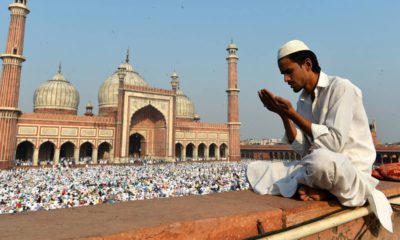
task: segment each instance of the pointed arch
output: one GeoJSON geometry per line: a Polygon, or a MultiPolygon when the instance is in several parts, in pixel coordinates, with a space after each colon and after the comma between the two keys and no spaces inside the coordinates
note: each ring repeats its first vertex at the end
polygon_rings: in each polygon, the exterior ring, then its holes
{"type": "Polygon", "coordinates": [[[193,143],[189,143],[188,145],[187,143],[186,150],[186,160],[193,160],[194,155],[194,151],[195,147],[193,143]]]}
{"type": "Polygon", "coordinates": [[[182,161],[183,145],[180,143],[176,143],[175,146],[175,157],[176,161],[182,161]]]}
{"type": "Polygon", "coordinates": [[[24,141],[18,144],[16,152],[16,163],[17,167],[19,165],[25,166],[23,165],[32,165],[33,161],[34,144],[31,142],[27,140],[24,141]]]}
{"type": "Polygon", "coordinates": [[[206,159],[206,155],[207,147],[204,143],[200,143],[198,147],[198,160],[204,160],[206,159]]]}
{"type": "Polygon", "coordinates": [[[167,118],[163,110],[156,104],[152,105],[154,104],[151,103],[146,104],[148,105],[144,104],[141,106],[136,107],[136,108],[132,113],[131,111],[131,116],[133,116],[139,112],[144,110],[147,109],[153,109],[159,113],[160,113],[163,119],[166,120],[167,118]]]}
{"type": "Polygon", "coordinates": [[[55,144],[54,143],[50,141],[46,141],[41,144],[39,148],[39,157],[38,162],[40,165],[47,164],[52,164],[54,159],[55,148],[55,144]]]}
{"type": "Polygon", "coordinates": [[[165,127],[166,125],[166,119],[162,112],[152,105],[148,105],[143,107],[139,109],[132,114],[131,121],[131,126],[146,125],[150,124],[151,121],[151,125],[155,125],[159,127],[165,127]]]}
{"type": "Polygon", "coordinates": [[[67,160],[72,160],[74,157],[74,150],[76,146],[70,141],[65,141],[60,147],[60,161],[67,160]]]}
{"type": "Polygon", "coordinates": [[[91,142],[87,141],[83,143],[82,143],[80,147],[79,154],[79,158],[78,162],[82,164],[84,163],[89,164],[87,163],[92,163],[93,145],[91,142]]]}
{"type": "Polygon", "coordinates": [[[215,143],[211,143],[213,144],[210,144],[209,149],[209,159],[211,160],[215,160],[216,158],[216,153],[217,145],[215,143]]]}
{"type": "MultiPolygon", "coordinates": [[[[146,153],[147,155],[159,157],[167,157],[167,124],[166,119],[162,112],[152,105],[148,105],[143,107],[132,114],[130,125],[130,132],[134,132],[141,133],[145,141],[146,153]]],[[[142,153],[143,156],[143,150],[142,153]]]]}
{"type": "Polygon", "coordinates": [[[106,163],[110,162],[110,158],[111,148],[112,147],[110,143],[106,142],[102,142],[98,147],[98,153],[97,155],[98,159],[97,159],[99,163],[106,163]]]}
{"type": "Polygon", "coordinates": [[[220,154],[220,159],[222,160],[226,160],[227,158],[228,153],[227,155],[228,148],[227,144],[223,143],[222,143],[219,148],[220,154]]]}

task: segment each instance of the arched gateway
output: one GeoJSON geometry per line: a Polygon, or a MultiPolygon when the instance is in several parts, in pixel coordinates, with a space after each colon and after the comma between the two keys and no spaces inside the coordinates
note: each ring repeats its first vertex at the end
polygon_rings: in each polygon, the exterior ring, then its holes
{"type": "Polygon", "coordinates": [[[130,131],[129,144],[129,156],[137,156],[142,157],[149,156],[163,158],[167,157],[167,136],[166,121],[162,113],[153,106],[149,105],[142,108],[134,113],[131,119],[130,131]]]}

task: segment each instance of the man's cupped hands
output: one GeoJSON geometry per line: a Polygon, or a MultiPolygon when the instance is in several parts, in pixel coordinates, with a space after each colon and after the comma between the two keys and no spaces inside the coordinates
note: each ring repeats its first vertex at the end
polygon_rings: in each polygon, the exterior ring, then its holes
{"type": "Polygon", "coordinates": [[[270,91],[264,88],[264,89],[259,90],[258,93],[260,99],[264,106],[269,110],[276,113],[281,116],[290,116],[290,114],[294,111],[295,111],[290,101],[284,98],[275,95],[270,91]]]}

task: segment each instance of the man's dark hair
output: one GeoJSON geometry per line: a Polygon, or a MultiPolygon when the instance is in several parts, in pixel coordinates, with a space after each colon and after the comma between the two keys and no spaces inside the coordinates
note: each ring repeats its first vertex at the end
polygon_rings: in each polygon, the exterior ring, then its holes
{"type": "Polygon", "coordinates": [[[299,64],[300,65],[304,64],[306,59],[308,58],[311,60],[312,64],[312,71],[316,73],[320,73],[321,69],[321,67],[320,67],[316,56],[312,51],[308,50],[304,50],[302,51],[296,52],[289,55],[287,57],[291,60],[299,64]]]}

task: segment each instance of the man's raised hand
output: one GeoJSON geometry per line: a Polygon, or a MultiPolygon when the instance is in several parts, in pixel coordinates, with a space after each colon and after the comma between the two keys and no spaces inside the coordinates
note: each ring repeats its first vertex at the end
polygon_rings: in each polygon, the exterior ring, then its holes
{"type": "Polygon", "coordinates": [[[262,89],[258,91],[258,94],[260,99],[263,104],[267,109],[280,115],[283,114],[282,110],[278,104],[278,103],[275,98],[276,98],[274,94],[266,89],[262,89]]]}
{"type": "Polygon", "coordinates": [[[276,95],[274,99],[277,105],[285,115],[290,116],[292,115],[295,110],[292,106],[291,102],[288,100],[284,98],[277,96],[276,95]]]}

